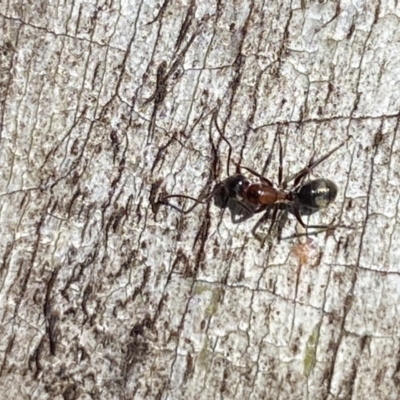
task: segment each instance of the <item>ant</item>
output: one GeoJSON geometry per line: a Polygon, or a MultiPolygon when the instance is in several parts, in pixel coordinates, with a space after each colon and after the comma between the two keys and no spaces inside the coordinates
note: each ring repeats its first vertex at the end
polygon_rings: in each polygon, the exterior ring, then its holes
{"type": "MultiPolygon", "coordinates": [[[[232,223],[239,223],[251,217],[255,214],[266,211],[253,228],[252,233],[257,239],[261,240],[256,233],[258,228],[270,215],[271,209],[273,211],[271,224],[269,230],[270,234],[279,210],[293,213],[297,220],[303,228],[307,228],[327,230],[336,227],[328,225],[306,225],[303,221],[301,215],[309,215],[327,207],[335,200],[338,190],[336,184],[330,180],[322,178],[311,180],[302,184],[303,180],[310,174],[313,169],[328,158],[342,146],[343,142],[316,161],[311,160],[307,166],[289,178],[283,180],[283,155],[281,139],[278,133],[279,154],[278,187],[274,187],[272,181],[248,167],[237,165],[237,172],[216,185],[209,195],[202,200],[185,195],[170,195],[163,198],[160,203],[168,205],[187,215],[199,204],[203,204],[214,198],[215,205],[222,209],[228,208],[231,212],[232,223]],[[172,197],[192,199],[196,203],[187,210],[183,210],[165,201],[172,197]],[[243,168],[258,178],[260,182],[254,183],[239,172],[243,168]],[[287,185],[293,181],[291,189],[287,191],[287,185]],[[236,219],[237,214],[241,216],[236,219]]],[[[229,142],[220,131],[221,137],[229,144],[228,167],[228,172],[231,149],[229,142]]]]}
{"type": "Polygon", "coordinates": [[[336,199],[338,189],[335,183],[329,179],[321,178],[308,181],[302,184],[303,180],[309,175],[314,168],[328,158],[341,147],[345,144],[343,142],[322,157],[315,161],[311,161],[306,167],[287,179],[283,181],[283,157],[281,140],[278,135],[279,147],[279,159],[278,188],[275,188],[272,182],[268,179],[250,168],[239,166],[239,170],[243,168],[260,179],[259,183],[253,183],[239,174],[237,174],[223,181],[226,193],[229,198],[233,197],[245,207],[252,214],[266,211],[253,228],[252,233],[257,238],[256,230],[270,215],[271,209],[273,209],[272,219],[269,231],[270,232],[275,222],[278,211],[283,210],[292,212],[297,220],[304,229],[310,228],[315,229],[327,230],[336,227],[328,225],[306,225],[302,219],[302,214],[311,215],[311,214],[327,207],[336,199]],[[286,190],[288,185],[292,180],[294,182],[290,190],[286,190]]]}

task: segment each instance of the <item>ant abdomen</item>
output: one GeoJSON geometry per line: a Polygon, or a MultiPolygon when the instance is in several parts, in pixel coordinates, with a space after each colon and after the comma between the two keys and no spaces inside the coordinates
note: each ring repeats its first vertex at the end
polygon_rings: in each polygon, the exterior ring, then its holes
{"type": "Polygon", "coordinates": [[[300,205],[313,209],[317,210],[325,208],[332,203],[335,199],[337,195],[337,187],[335,183],[327,179],[322,178],[307,182],[301,186],[298,190],[296,194],[300,205]]]}

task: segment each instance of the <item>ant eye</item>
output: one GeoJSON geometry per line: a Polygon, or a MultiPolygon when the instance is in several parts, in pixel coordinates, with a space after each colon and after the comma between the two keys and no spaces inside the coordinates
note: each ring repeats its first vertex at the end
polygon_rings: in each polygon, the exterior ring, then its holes
{"type": "Polygon", "coordinates": [[[240,180],[236,185],[234,189],[235,192],[237,196],[241,198],[243,197],[243,193],[246,191],[250,184],[250,182],[246,179],[242,180],[240,180]]]}

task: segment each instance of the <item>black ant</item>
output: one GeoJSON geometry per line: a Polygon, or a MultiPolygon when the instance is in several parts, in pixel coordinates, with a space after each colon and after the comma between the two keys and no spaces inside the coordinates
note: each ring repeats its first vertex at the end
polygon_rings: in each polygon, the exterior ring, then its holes
{"type": "Polygon", "coordinates": [[[335,183],[330,180],[322,178],[311,180],[303,184],[302,183],[305,177],[310,174],[315,167],[324,161],[345,144],[344,142],[339,145],[323,156],[316,161],[312,161],[304,168],[289,178],[283,181],[283,163],[282,144],[279,136],[279,159],[278,188],[275,188],[272,182],[268,179],[249,168],[245,167],[238,167],[245,169],[260,179],[259,183],[253,183],[241,175],[237,175],[230,178],[227,192],[231,195],[236,192],[236,200],[243,204],[243,206],[250,205],[250,210],[253,214],[261,212],[266,210],[266,212],[256,224],[252,230],[253,235],[257,237],[256,232],[257,228],[269,217],[271,209],[273,209],[272,221],[269,230],[270,232],[275,222],[278,211],[282,210],[293,213],[297,220],[304,229],[311,228],[326,230],[335,227],[328,225],[306,225],[303,221],[301,215],[309,215],[327,207],[336,199],[338,189],[335,183]],[[290,190],[286,190],[288,185],[292,180],[294,182],[290,190]]]}
{"type": "MultiPolygon", "coordinates": [[[[270,232],[275,222],[278,211],[282,210],[293,213],[296,218],[303,228],[318,228],[324,230],[336,227],[327,225],[307,225],[303,222],[301,214],[309,215],[329,206],[335,199],[337,194],[337,185],[328,179],[320,178],[301,184],[305,177],[318,165],[324,161],[342,146],[344,142],[339,145],[317,160],[309,163],[306,167],[287,179],[283,181],[283,156],[281,140],[278,133],[279,149],[278,189],[274,187],[273,182],[251,169],[238,165],[236,174],[230,176],[216,186],[208,196],[202,200],[185,195],[170,195],[163,198],[160,202],[170,206],[187,215],[200,203],[205,203],[213,197],[216,206],[222,209],[230,208],[233,223],[239,223],[251,217],[255,214],[266,211],[256,224],[252,230],[253,235],[257,238],[256,230],[270,215],[272,208],[273,210],[270,232]],[[186,211],[164,201],[172,197],[184,198],[192,200],[196,203],[186,211]],[[245,169],[255,176],[259,178],[260,182],[254,183],[239,172],[241,168],[245,169]],[[294,180],[291,190],[287,190],[287,184],[294,180]],[[237,214],[241,217],[236,219],[237,214]]],[[[231,151],[231,146],[225,137],[219,132],[228,144],[231,151]]]]}

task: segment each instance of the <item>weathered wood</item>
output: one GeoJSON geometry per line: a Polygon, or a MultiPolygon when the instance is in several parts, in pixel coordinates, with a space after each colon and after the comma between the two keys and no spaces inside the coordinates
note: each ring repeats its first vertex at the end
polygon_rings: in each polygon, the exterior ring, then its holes
{"type": "MultiPolygon", "coordinates": [[[[0,3],[0,163],[0,318],[0,394],[12,399],[399,399],[400,370],[400,315],[399,126],[400,6],[395,2],[274,1],[202,2],[26,2],[13,0],[0,3]],[[284,147],[284,178],[343,141],[347,144],[316,168],[312,176],[334,180],[340,189],[335,203],[307,220],[312,224],[340,223],[343,227],[308,238],[296,237],[296,220],[291,214],[283,228],[281,243],[274,237],[263,246],[250,234],[257,217],[236,225],[211,202],[198,206],[188,216],[156,202],[166,194],[185,194],[196,198],[209,194],[215,184],[227,177],[228,140],[233,146],[232,160],[260,172],[271,154],[266,176],[277,183],[279,154],[272,147],[278,132],[284,147]]],[[[187,209],[193,201],[170,198],[171,203],[187,209]]],[[[269,231],[267,222],[260,233],[269,231]]]]}

